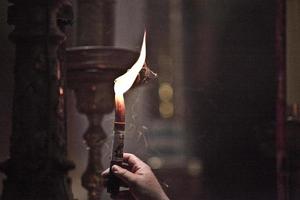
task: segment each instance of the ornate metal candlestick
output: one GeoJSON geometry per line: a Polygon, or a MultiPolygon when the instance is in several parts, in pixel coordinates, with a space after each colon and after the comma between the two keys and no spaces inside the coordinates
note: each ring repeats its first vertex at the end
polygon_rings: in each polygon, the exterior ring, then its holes
{"type": "Polygon", "coordinates": [[[101,126],[102,116],[112,111],[114,107],[114,94],[113,89],[114,79],[124,73],[135,61],[138,56],[138,53],[127,50],[108,47],[90,46],[82,47],[72,48],[68,50],[67,63],[68,61],[68,83],[70,88],[74,90],[76,97],[78,111],[86,115],[89,122],[89,127],[84,135],[84,140],[85,140],[89,150],[87,167],[82,177],[82,184],[88,191],[88,200],[99,200],[103,189],[102,179],[99,173],[103,171],[101,160],[102,156],[101,151],[106,138],[106,135],[101,126]]]}
{"type": "MultiPolygon", "coordinates": [[[[115,0],[77,0],[78,11],[76,37],[76,43],[77,47],[71,48],[67,51],[68,75],[68,80],[69,88],[73,89],[76,95],[78,111],[86,115],[89,121],[89,127],[85,133],[84,138],[89,150],[89,155],[87,168],[82,177],[82,184],[88,191],[89,200],[99,200],[103,189],[100,173],[103,169],[101,162],[101,150],[106,137],[101,125],[103,115],[112,111],[114,107],[114,94],[113,89],[114,79],[124,73],[127,69],[131,67],[138,57],[139,53],[128,50],[109,47],[113,45],[114,37],[114,18],[115,0]],[[101,46],[106,44],[106,47],[101,46]]],[[[141,77],[141,81],[146,81],[142,78],[152,74],[145,68],[142,72],[141,77]]]]}
{"type": "Polygon", "coordinates": [[[100,47],[96,45],[112,45],[114,40],[114,14],[115,0],[77,0],[77,7],[76,47],[69,49],[68,54],[68,79],[69,87],[74,90],[77,101],[77,110],[87,116],[89,123],[89,127],[85,133],[84,138],[89,150],[89,155],[87,167],[82,177],[82,186],[88,190],[88,200],[99,200],[102,192],[102,180],[99,173],[103,170],[101,159],[101,149],[106,137],[101,125],[103,115],[112,111],[113,107],[113,80],[122,70],[126,70],[126,62],[130,63],[130,59],[134,53],[123,50],[117,50],[107,47],[100,47]],[[123,60],[119,60],[120,56],[123,60]]]}

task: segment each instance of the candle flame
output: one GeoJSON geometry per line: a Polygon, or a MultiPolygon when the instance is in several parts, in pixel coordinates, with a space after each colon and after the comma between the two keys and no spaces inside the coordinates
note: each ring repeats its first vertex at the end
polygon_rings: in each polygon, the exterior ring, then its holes
{"type": "Polygon", "coordinates": [[[124,74],[115,79],[114,89],[116,96],[121,96],[130,89],[139,73],[143,66],[145,62],[146,56],[146,32],[144,32],[143,42],[142,45],[139,57],[138,59],[132,67],[124,74]]]}

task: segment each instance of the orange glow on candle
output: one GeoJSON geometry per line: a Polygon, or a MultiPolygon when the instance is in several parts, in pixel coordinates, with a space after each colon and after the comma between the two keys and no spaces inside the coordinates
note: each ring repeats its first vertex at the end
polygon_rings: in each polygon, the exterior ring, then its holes
{"type": "Polygon", "coordinates": [[[115,123],[125,123],[125,105],[124,98],[123,94],[121,95],[115,95],[115,123]]]}

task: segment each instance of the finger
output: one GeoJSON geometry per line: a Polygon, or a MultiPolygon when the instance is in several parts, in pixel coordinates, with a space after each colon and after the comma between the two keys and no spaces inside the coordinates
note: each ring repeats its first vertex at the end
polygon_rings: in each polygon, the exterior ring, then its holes
{"type": "MultiPolygon", "coordinates": [[[[105,179],[109,177],[110,172],[110,168],[107,168],[107,169],[101,172],[102,179],[103,178],[105,179]]],[[[123,163],[121,167],[129,171],[131,171],[132,167],[133,166],[129,166],[127,163],[123,163]]]]}
{"type": "Polygon", "coordinates": [[[123,168],[128,169],[126,170],[131,171],[132,167],[132,166],[125,162],[123,162],[121,166],[123,168]]]}
{"type": "Polygon", "coordinates": [[[137,166],[146,165],[145,163],[133,154],[127,153],[123,153],[123,161],[128,163],[128,164],[132,166],[136,166],[137,164],[137,166]]]}
{"type": "Polygon", "coordinates": [[[136,179],[136,175],[129,171],[119,166],[115,165],[112,166],[112,170],[114,174],[114,175],[121,179],[123,181],[130,186],[130,185],[134,184],[136,179]]]}
{"type": "MultiPolygon", "coordinates": [[[[107,169],[101,173],[101,175],[103,179],[103,186],[106,187],[107,187],[109,178],[110,169],[109,168],[107,169]]],[[[128,184],[121,180],[120,182],[120,186],[124,187],[128,187],[128,184]]],[[[128,170],[129,169],[125,168],[126,169],[128,170]]],[[[128,165],[127,166],[128,168],[128,165]]]]}
{"type": "Polygon", "coordinates": [[[106,177],[108,177],[109,173],[109,168],[108,168],[102,172],[101,175],[101,176],[105,178],[106,177]]]}

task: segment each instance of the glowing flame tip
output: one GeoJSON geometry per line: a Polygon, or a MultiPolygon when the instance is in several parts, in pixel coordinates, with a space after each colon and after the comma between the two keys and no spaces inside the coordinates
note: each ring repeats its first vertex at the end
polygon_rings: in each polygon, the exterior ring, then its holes
{"type": "Polygon", "coordinates": [[[139,57],[138,59],[132,67],[124,74],[115,79],[114,83],[114,90],[116,95],[121,95],[128,91],[130,89],[143,66],[145,62],[146,58],[146,30],[144,33],[143,41],[139,57]]]}

